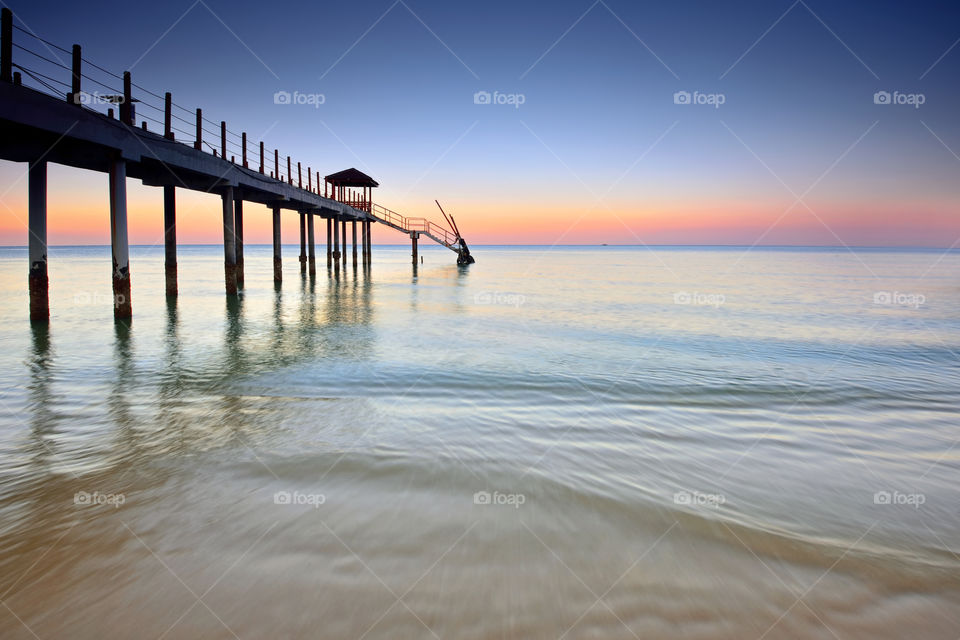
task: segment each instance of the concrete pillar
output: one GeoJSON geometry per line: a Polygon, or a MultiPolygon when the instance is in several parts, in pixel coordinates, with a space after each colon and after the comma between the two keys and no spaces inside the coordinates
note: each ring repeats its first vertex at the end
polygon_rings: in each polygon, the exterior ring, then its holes
{"type": "Polygon", "coordinates": [[[308,236],[309,241],[308,246],[309,274],[314,277],[316,273],[315,254],[315,216],[312,212],[307,214],[308,236]]]}
{"type": "Polygon", "coordinates": [[[234,220],[234,187],[226,187],[222,195],[223,215],[224,245],[225,271],[225,289],[227,295],[237,295],[237,283],[234,220]]]}
{"type": "Polygon", "coordinates": [[[244,282],[243,232],[243,203],[242,196],[236,192],[234,201],[235,217],[235,225],[234,232],[235,236],[236,278],[238,287],[242,287],[244,282]]]}
{"type": "Polygon", "coordinates": [[[326,229],[327,233],[326,240],[326,245],[327,263],[328,269],[332,264],[332,220],[328,217],[326,220],[326,229]]]}
{"type": "Polygon", "coordinates": [[[307,259],[306,252],[306,215],[304,212],[300,212],[299,216],[300,226],[300,256],[299,254],[300,269],[301,273],[306,273],[307,264],[306,266],[307,259]]]}
{"type": "Polygon", "coordinates": [[[368,260],[368,249],[367,242],[368,238],[367,233],[368,233],[367,222],[365,219],[360,222],[361,228],[361,256],[363,264],[366,264],[368,260]]]}
{"type": "Polygon", "coordinates": [[[418,262],[418,239],[419,233],[414,231],[414,232],[409,233],[412,241],[412,263],[417,266],[418,262]]]}
{"type": "Polygon", "coordinates": [[[109,175],[110,189],[110,217],[112,256],[113,267],[112,272],[114,303],[114,318],[132,318],[132,309],[127,218],[126,183],[126,166],[123,158],[117,158],[111,163],[109,175]]]}
{"type": "Polygon", "coordinates": [[[352,230],[352,261],[355,269],[357,265],[357,224],[356,220],[351,222],[352,230]]]}
{"type": "Polygon", "coordinates": [[[345,219],[341,222],[342,232],[342,241],[343,249],[342,254],[343,264],[345,268],[347,261],[347,222],[345,219]]]}
{"type": "Polygon", "coordinates": [[[28,220],[29,276],[28,280],[30,304],[30,321],[47,322],[49,318],[49,286],[47,266],[47,213],[46,209],[47,183],[47,163],[42,161],[28,165],[28,220]]]}
{"type": "Polygon", "coordinates": [[[176,232],[175,191],[175,186],[163,186],[164,192],[164,232],[165,254],[165,274],[166,294],[172,296],[178,295],[178,286],[176,232]]]}
{"type": "Polygon", "coordinates": [[[372,264],[372,222],[368,220],[366,223],[367,235],[366,233],[367,247],[367,258],[368,264],[372,264]]]}
{"type": "Polygon", "coordinates": [[[340,260],[339,233],[340,225],[338,219],[333,219],[332,223],[333,229],[333,263],[335,268],[339,269],[340,260]]]}
{"type": "Polygon", "coordinates": [[[282,282],[282,268],[281,245],[281,230],[280,207],[273,207],[273,254],[274,276],[274,281],[278,283],[282,282]]]}

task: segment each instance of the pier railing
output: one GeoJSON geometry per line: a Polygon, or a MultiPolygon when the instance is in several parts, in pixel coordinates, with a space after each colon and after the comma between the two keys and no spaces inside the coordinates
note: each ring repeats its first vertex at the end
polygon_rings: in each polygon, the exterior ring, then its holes
{"type": "Polygon", "coordinates": [[[453,250],[459,244],[457,236],[439,225],[425,218],[406,217],[402,215],[377,204],[373,204],[370,212],[378,220],[406,233],[413,232],[418,232],[429,236],[437,242],[453,250]]]}
{"type": "Polygon", "coordinates": [[[168,139],[190,145],[195,149],[203,151],[321,196],[327,196],[321,174],[275,149],[270,150],[264,140],[255,140],[245,132],[239,132],[227,127],[226,121],[216,121],[205,115],[201,108],[191,109],[174,102],[170,92],[160,94],[132,81],[131,72],[116,73],[84,57],[79,44],[68,49],[41,37],[26,28],[13,24],[12,14],[4,10],[3,49],[0,61],[0,79],[26,86],[46,94],[63,99],[79,108],[118,118],[128,126],[154,130],[168,139]]]}

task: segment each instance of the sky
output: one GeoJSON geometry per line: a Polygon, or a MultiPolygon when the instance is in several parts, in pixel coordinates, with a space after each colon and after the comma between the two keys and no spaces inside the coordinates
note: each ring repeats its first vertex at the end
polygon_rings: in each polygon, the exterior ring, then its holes
{"type": "MultiPolygon", "coordinates": [[[[957,188],[960,178],[960,88],[960,7],[950,2],[838,2],[811,0],[629,2],[625,0],[439,2],[435,0],[362,0],[300,3],[191,0],[150,3],[111,2],[55,3],[2,0],[13,10],[19,25],[62,47],[81,43],[85,58],[117,74],[130,69],[135,83],[158,94],[169,90],[177,104],[241,131],[324,174],[355,166],[381,182],[374,201],[405,215],[441,219],[434,198],[453,214],[470,244],[730,244],[948,247],[960,239],[957,188]],[[291,94],[291,104],[277,103],[278,91],[291,94]]],[[[109,243],[107,176],[54,165],[49,172],[49,241],[52,245],[109,243]]],[[[0,160],[0,245],[26,244],[26,166],[0,160]]],[[[178,240],[183,243],[221,243],[219,197],[178,191],[178,240]]],[[[131,243],[162,244],[162,190],[128,181],[131,243]]],[[[258,204],[245,209],[246,242],[270,242],[270,215],[258,204]]],[[[17,32],[14,41],[43,55],[67,57],[17,32]]],[[[402,234],[376,227],[374,242],[402,243],[402,234]]],[[[284,216],[284,241],[296,242],[296,215],[284,216]]],[[[45,63],[17,49],[13,57],[43,70],[45,63]]],[[[156,115],[142,105],[137,115],[156,115]]]]}

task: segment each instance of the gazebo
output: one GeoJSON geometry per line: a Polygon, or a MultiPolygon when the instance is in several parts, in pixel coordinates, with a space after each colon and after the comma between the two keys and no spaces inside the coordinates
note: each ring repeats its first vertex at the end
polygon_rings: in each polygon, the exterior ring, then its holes
{"type": "Polygon", "coordinates": [[[349,205],[361,211],[371,212],[372,188],[378,187],[379,183],[368,175],[355,168],[351,168],[325,176],[325,195],[331,198],[349,205]]]}

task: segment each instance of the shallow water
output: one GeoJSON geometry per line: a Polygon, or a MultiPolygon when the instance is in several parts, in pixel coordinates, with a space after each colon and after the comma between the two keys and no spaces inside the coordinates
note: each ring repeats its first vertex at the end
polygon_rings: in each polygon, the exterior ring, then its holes
{"type": "Polygon", "coordinates": [[[269,247],[246,247],[246,289],[235,303],[223,296],[222,248],[180,247],[180,299],[164,299],[162,247],[132,249],[133,321],[130,327],[112,321],[108,248],[52,248],[50,330],[29,327],[27,317],[25,249],[0,249],[0,637],[264,638],[956,638],[960,633],[960,430],[960,255],[932,251],[643,248],[476,248],[478,264],[459,270],[445,250],[425,248],[425,264],[413,275],[407,247],[377,247],[371,270],[301,279],[293,247],[286,249],[285,283],[274,289],[269,247]]]}

